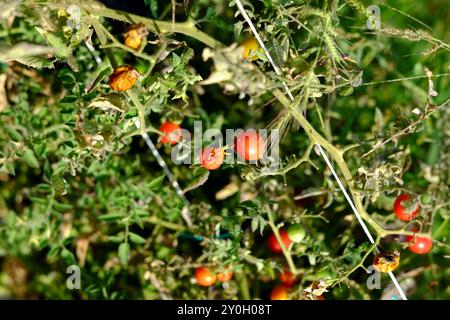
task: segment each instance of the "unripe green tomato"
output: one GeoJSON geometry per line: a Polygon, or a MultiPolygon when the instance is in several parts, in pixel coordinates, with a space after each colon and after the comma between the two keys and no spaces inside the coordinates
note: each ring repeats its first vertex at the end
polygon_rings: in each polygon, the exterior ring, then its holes
{"type": "Polygon", "coordinates": [[[338,286],[334,287],[332,291],[334,298],[336,298],[338,300],[345,300],[348,298],[349,294],[349,290],[347,286],[344,285],[340,287],[338,286]]]}
{"type": "Polygon", "coordinates": [[[302,241],[306,236],[306,232],[304,228],[299,224],[293,224],[288,227],[287,232],[289,239],[296,243],[298,243],[302,241]]]}
{"type": "Polygon", "coordinates": [[[426,195],[422,195],[421,200],[424,204],[429,204],[431,203],[433,199],[432,198],[429,194],[424,194],[426,195]]]}

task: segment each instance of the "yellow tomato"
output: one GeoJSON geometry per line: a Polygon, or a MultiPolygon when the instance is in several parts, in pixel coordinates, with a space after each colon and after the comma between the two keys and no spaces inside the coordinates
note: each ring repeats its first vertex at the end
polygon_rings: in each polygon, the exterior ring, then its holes
{"type": "Polygon", "coordinates": [[[242,49],[243,47],[243,58],[248,60],[252,52],[252,56],[251,60],[254,61],[258,59],[258,57],[255,53],[256,51],[260,51],[261,49],[256,39],[252,38],[246,38],[241,44],[242,49]]]}

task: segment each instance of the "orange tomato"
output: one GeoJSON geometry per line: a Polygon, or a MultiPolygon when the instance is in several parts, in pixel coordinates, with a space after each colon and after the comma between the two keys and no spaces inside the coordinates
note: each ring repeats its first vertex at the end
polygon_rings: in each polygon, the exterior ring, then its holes
{"type": "Polygon", "coordinates": [[[255,131],[252,130],[238,135],[235,140],[235,150],[240,158],[249,161],[255,161],[260,159],[264,156],[265,148],[266,144],[264,138],[255,131]]]}
{"type": "Polygon", "coordinates": [[[203,286],[209,286],[213,285],[216,281],[218,277],[207,268],[205,267],[197,267],[195,271],[195,277],[198,285],[203,286]]]}
{"type": "Polygon", "coordinates": [[[141,46],[144,39],[148,34],[148,29],[142,24],[133,24],[127,29],[123,35],[124,37],[124,41],[125,45],[133,49],[138,50],[141,46]]]}
{"type": "Polygon", "coordinates": [[[115,69],[113,73],[109,78],[109,85],[113,90],[121,92],[126,91],[132,88],[138,79],[140,74],[132,67],[128,65],[124,65],[115,69]]]}
{"type": "Polygon", "coordinates": [[[221,272],[217,274],[217,280],[221,282],[226,282],[231,280],[233,276],[233,272],[231,271],[224,271],[226,272],[221,272]]]}
{"type": "Polygon", "coordinates": [[[270,296],[270,300],[289,300],[289,288],[285,287],[287,286],[279,285],[272,289],[270,296]]]}
{"type": "Polygon", "coordinates": [[[225,154],[224,148],[214,147],[207,147],[203,149],[200,157],[201,165],[202,166],[208,170],[215,170],[219,168],[222,164],[224,160],[225,154]]]}
{"type": "Polygon", "coordinates": [[[246,38],[241,44],[242,49],[243,51],[242,55],[244,59],[248,60],[251,54],[252,56],[251,60],[254,61],[258,59],[258,57],[254,52],[261,49],[256,39],[252,38],[246,38]]]}

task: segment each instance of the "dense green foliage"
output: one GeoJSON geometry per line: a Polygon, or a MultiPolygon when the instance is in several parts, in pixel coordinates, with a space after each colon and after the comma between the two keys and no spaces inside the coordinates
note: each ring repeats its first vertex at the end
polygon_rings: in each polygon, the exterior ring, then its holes
{"type": "Polygon", "coordinates": [[[252,34],[233,1],[213,0],[168,1],[164,0],[133,1],[136,7],[113,10],[96,1],[12,0],[0,2],[0,297],[13,298],[82,299],[261,299],[268,299],[272,288],[280,283],[277,274],[288,267],[299,280],[290,290],[291,299],[314,299],[322,294],[327,299],[392,299],[394,292],[388,274],[382,274],[380,289],[367,289],[365,268],[371,265],[373,249],[322,157],[312,148],[318,143],[324,148],[382,251],[400,250],[401,260],[395,272],[408,297],[420,299],[446,299],[450,296],[448,259],[450,162],[449,61],[448,1],[375,1],[381,7],[381,29],[366,29],[367,8],[373,1],[248,0],[243,2],[282,74],[277,76],[263,51],[256,51],[257,61],[244,61],[238,45],[252,34]],[[159,125],[168,119],[191,131],[196,120],[205,128],[279,128],[283,135],[279,146],[283,164],[279,170],[265,171],[257,164],[225,164],[211,173],[197,165],[174,165],[170,157],[174,147],[158,143],[159,125]],[[298,222],[307,235],[278,255],[271,254],[264,243],[269,235],[298,222]],[[107,80],[115,67],[125,64],[133,65],[141,75],[134,88],[123,93],[113,92],[107,80]],[[235,275],[231,281],[204,288],[194,282],[194,269],[202,264],[219,273],[231,267],[235,275]],[[397,220],[392,208],[395,198],[406,191],[421,208],[418,218],[408,223],[397,220]],[[150,31],[140,51],[123,45],[123,32],[132,23],[142,23],[150,31]],[[147,133],[185,193],[188,205],[167,180],[167,176],[143,138],[147,133]],[[433,239],[433,250],[420,256],[410,251],[404,237],[414,232],[433,239]],[[66,285],[68,265],[81,266],[81,289],[71,291],[66,285]],[[283,89],[284,82],[293,93],[294,102],[289,101],[283,89]],[[69,9],[71,4],[80,9],[79,17],[69,9]]]}

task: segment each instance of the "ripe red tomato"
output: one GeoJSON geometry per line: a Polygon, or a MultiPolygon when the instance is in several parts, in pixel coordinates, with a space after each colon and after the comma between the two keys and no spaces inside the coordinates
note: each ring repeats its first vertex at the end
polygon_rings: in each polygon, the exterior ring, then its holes
{"type": "Polygon", "coordinates": [[[226,272],[221,272],[217,274],[217,280],[221,282],[226,282],[231,280],[233,276],[233,272],[231,271],[224,271],[226,272]]]}
{"type": "Polygon", "coordinates": [[[207,268],[205,267],[197,267],[195,271],[195,277],[198,285],[203,286],[209,286],[213,285],[216,281],[218,277],[207,268]]]}
{"type": "Polygon", "coordinates": [[[295,283],[297,279],[296,278],[289,270],[285,269],[283,272],[279,273],[278,277],[283,285],[290,287],[295,283]]]}
{"type": "Polygon", "coordinates": [[[399,219],[403,221],[409,221],[415,218],[419,212],[420,211],[420,207],[418,204],[414,211],[404,211],[408,208],[405,208],[402,204],[402,202],[407,200],[411,197],[407,194],[402,194],[396,198],[394,205],[394,211],[398,219],[399,219]]]}
{"type": "Polygon", "coordinates": [[[287,286],[279,285],[272,289],[270,296],[270,299],[273,300],[289,300],[289,288],[285,287],[287,286]]]}
{"type": "MultiPolygon", "coordinates": [[[[269,237],[267,241],[267,245],[270,251],[276,254],[278,254],[282,253],[282,251],[281,247],[274,234],[272,232],[269,237]]],[[[289,247],[292,242],[289,238],[287,232],[283,230],[279,230],[280,236],[284,245],[286,249],[289,247]]]]}
{"type": "Polygon", "coordinates": [[[235,149],[237,153],[240,158],[249,161],[255,161],[260,159],[264,156],[265,146],[266,144],[264,140],[257,132],[253,130],[251,131],[242,133],[236,137],[235,142],[235,149]]]}
{"type": "Polygon", "coordinates": [[[218,169],[222,164],[224,160],[225,154],[225,153],[223,148],[213,147],[207,147],[203,149],[200,157],[201,165],[202,166],[208,170],[213,170],[218,169]]]}
{"type": "Polygon", "coordinates": [[[409,246],[409,250],[414,253],[419,254],[425,254],[431,251],[433,244],[431,239],[427,237],[415,237],[415,240],[413,236],[407,236],[405,241],[409,242],[413,241],[412,245],[409,246]]]}
{"type": "Polygon", "coordinates": [[[171,144],[171,145],[175,144],[180,141],[180,140],[182,136],[181,127],[177,124],[169,121],[165,121],[167,122],[162,123],[159,129],[164,135],[161,139],[162,144],[171,144]]]}

